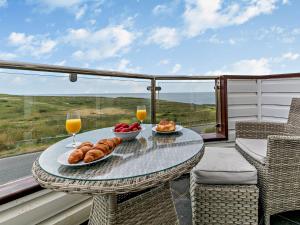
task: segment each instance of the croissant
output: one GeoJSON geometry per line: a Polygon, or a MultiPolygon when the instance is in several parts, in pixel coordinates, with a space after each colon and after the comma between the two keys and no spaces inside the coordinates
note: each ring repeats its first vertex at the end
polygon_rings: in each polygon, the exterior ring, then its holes
{"type": "Polygon", "coordinates": [[[101,150],[95,149],[91,149],[93,150],[88,151],[85,156],[83,160],[86,163],[88,163],[96,160],[101,158],[105,156],[105,155],[101,150]]]}
{"type": "Polygon", "coordinates": [[[122,141],[122,139],[118,137],[115,137],[111,139],[115,144],[115,145],[119,145],[122,141]]]}
{"type": "Polygon", "coordinates": [[[110,152],[110,147],[108,145],[104,144],[96,144],[93,148],[93,149],[97,149],[102,151],[105,155],[110,153],[111,151],[110,152]]]}
{"type": "Polygon", "coordinates": [[[84,155],[90,150],[94,147],[92,146],[84,146],[79,149],[83,152],[84,155]]]}
{"type": "Polygon", "coordinates": [[[70,164],[74,164],[82,160],[87,152],[92,149],[92,145],[91,147],[90,144],[87,144],[80,148],[75,149],[69,156],[68,161],[70,164]]]}
{"type": "Polygon", "coordinates": [[[77,148],[79,149],[85,146],[93,147],[93,143],[92,143],[88,141],[86,142],[82,142],[77,148]]]}
{"type": "Polygon", "coordinates": [[[84,158],[84,154],[85,155],[81,149],[76,149],[69,155],[68,160],[68,161],[70,164],[74,164],[80,161],[84,158]]]}
{"type": "Polygon", "coordinates": [[[103,139],[99,141],[98,140],[98,144],[104,144],[109,146],[111,152],[116,146],[116,144],[110,139],[103,139]]]}

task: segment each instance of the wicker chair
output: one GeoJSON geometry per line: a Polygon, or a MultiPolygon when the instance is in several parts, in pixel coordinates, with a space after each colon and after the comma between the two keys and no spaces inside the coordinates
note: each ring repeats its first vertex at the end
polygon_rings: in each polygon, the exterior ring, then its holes
{"type": "Polygon", "coordinates": [[[287,123],[253,122],[236,122],[236,147],[251,164],[255,166],[258,172],[258,180],[260,191],[260,195],[264,216],[265,225],[270,225],[270,216],[282,212],[296,210],[300,210],[300,98],[293,98],[290,109],[288,121],[287,123]],[[245,145],[240,144],[248,142],[256,143],[256,150],[251,154],[250,144],[248,147],[249,152],[245,151],[245,145]],[[264,154],[263,161],[258,158],[256,158],[264,154]],[[265,142],[265,146],[263,146],[264,140],[265,142]]]}

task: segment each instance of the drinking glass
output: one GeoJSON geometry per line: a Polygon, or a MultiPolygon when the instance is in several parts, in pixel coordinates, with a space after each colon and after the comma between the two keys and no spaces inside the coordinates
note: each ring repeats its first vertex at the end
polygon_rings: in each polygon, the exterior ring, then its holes
{"type": "Polygon", "coordinates": [[[81,127],[81,122],[80,113],[77,111],[73,112],[69,112],[67,113],[66,124],[66,129],[68,133],[72,135],[73,139],[72,138],[72,143],[69,144],[65,147],[70,147],[75,148],[81,144],[80,142],[76,142],[75,138],[76,134],[80,131],[81,127]]]}
{"type": "Polygon", "coordinates": [[[146,106],[144,105],[140,105],[142,106],[137,106],[136,116],[137,118],[140,122],[142,124],[145,119],[146,119],[147,115],[146,106]]]}

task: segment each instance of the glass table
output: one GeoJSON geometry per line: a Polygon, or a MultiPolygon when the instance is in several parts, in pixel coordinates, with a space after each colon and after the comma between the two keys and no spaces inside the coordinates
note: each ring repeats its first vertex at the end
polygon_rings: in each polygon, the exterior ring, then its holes
{"type": "MultiPolygon", "coordinates": [[[[184,128],[182,131],[172,134],[157,134],[151,130],[154,125],[144,124],[145,129],[132,141],[124,142],[116,148],[111,157],[92,165],[76,167],[69,167],[61,165],[57,162],[57,158],[62,154],[71,149],[65,148],[66,144],[70,142],[70,138],[65,139],[51,146],[43,152],[33,165],[32,172],[35,179],[39,182],[41,186],[57,191],[62,191],[70,193],[88,194],[93,196],[93,204],[90,216],[89,224],[178,224],[178,221],[170,190],[170,181],[190,171],[200,160],[203,154],[204,144],[201,136],[197,133],[189,129],[184,128]]],[[[77,140],[82,141],[89,141],[96,143],[99,139],[114,137],[111,127],[87,132],[78,135],[77,140]]]]}

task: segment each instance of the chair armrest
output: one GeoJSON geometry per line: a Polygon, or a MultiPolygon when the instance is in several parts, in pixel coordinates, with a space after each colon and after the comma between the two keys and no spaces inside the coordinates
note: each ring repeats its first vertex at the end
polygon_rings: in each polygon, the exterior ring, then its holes
{"type": "Polygon", "coordinates": [[[300,185],[300,136],[291,136],[273,135],[269,135],[268,138],[268,147],[264,175],[267,185],[269,189],[275,189],[279,191],[278,187],[290,189],[291,186],[300,185]]]}
{"type": "Polygon", "coordinates": [[[235,129],[236,127],[236,138],[240,138],[261,139],[266,139],[270,135],[279,135],[283,134],[286,123],[262,122],[257,122],[243,121],[239,121],[241,122],[236,122],[235,129]]]}

